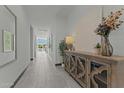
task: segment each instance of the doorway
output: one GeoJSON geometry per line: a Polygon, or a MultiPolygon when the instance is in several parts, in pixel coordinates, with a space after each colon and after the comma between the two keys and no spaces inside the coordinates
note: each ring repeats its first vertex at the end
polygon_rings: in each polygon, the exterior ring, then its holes
{"type": "Polygon", "coordinates": [[[43,52],[48,52],[48,39],[45,37],[41,37],[37,36],[36,39],[36,51],[43,52]]]}
{"type": "Polygon", "coordinates": [[[49,55],[50,47],[49,48],[50,39],[49,41],[50,35],[50,31],[47,29],[39,28],[41,29],[35,30],[35,37],[36,35],[35,44],[36,57],[39,55],[37,54],[44,53],[45,53],[49,55]]]}
{"type": "Polygon", "coordinates": [[[53,42],[54,44],[53,39],[53,35],[50,31],[50,30],[46,28],[42,28],[38,29],[40,28],[35,28],[31,26],[30,32],[31,31],[30,45],[30,49],[31,53],[30,51],[31,57],[31,59],[36,59],[38,53],[39,55],[42,51],[43,54],[43,52],[49,55],[51,59],[52,58],[54,57],[53,50],[53,44],[54,46],[53,42]]]}

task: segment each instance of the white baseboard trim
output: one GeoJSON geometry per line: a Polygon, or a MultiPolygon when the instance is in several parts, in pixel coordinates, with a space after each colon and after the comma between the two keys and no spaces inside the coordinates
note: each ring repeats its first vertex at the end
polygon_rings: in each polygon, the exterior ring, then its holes
{"type": "Polygon", "coordinates": [[[10,88],[14,88],[15,86],[21,78],[27,69],[31,62],[30,62],[25,66],[24,70],[21,71],[21,72],[16,79],[9,87],[10,88]]]}

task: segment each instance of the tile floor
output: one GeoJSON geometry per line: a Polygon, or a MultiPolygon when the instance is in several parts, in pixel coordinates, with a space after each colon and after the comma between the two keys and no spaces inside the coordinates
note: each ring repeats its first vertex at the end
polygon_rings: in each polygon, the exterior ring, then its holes
{"type": "Polygon", "coordinates": [[[80,86],[76,83],[78,82],[74,81],[72,77],[68,75],[68,73],[63,70],[65,69],[61,67],[57,67],[53,64],[52,63],[48,58],[47,54],[44,52],[37,52],[37,56],[36,61],[35,61],[31,63],[26,71],[19,81],[16,85],[15,88],[80,88],[80,86]]]}

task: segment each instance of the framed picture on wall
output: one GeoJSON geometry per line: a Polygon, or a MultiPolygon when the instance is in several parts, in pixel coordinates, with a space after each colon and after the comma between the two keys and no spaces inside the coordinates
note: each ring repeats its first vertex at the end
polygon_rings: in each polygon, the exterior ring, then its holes
{"type": "Polygon", "coordinates": [[[3,52],[10,52],[14,51],[15,41],[14,33],[13,35],[12,33],[5,30],[3,30],[3,36],[2,34],[3,38],[3,52]]]}
{"type": "Polygon", "coordinates": [[[14,62],[17,58],[17,18],[15,14],[13,12],[9,6],[7,6],[1,5],[0,8],[0,67],[2,67],[12,62],[14,62]]]}
{"type": "Polygon", "coordinates": [[[5,30],[3,30],[3,52],[12,52],[12,36],[11,32],[9,32],[5,30]]]}
{"type": "Polygon", "coordinates": [[[15,47],[15,38],[14,34],[11,34],[11,50],[14,51],[15,47]]]}

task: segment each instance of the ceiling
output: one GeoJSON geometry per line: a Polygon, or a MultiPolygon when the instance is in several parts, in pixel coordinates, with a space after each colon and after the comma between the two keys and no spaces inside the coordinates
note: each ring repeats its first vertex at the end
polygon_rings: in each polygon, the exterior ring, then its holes
{"type": "Polygon", "coordinates": [[[34,26],[49,26],[49,24],[50,24],[54,21],[56,16],[65,17],[67,17],[73,9],[75,6],[71,5],[25,5],[24,7],[23,5],[25,12],[26,10],[26,12],[31,24],[34,26]]]}
{"type": "Polygon", "coordinates": [[[49,32],[47,31],[38,31],[35,33],[37,37],[48,38],[49,36],[49,32]]]}

